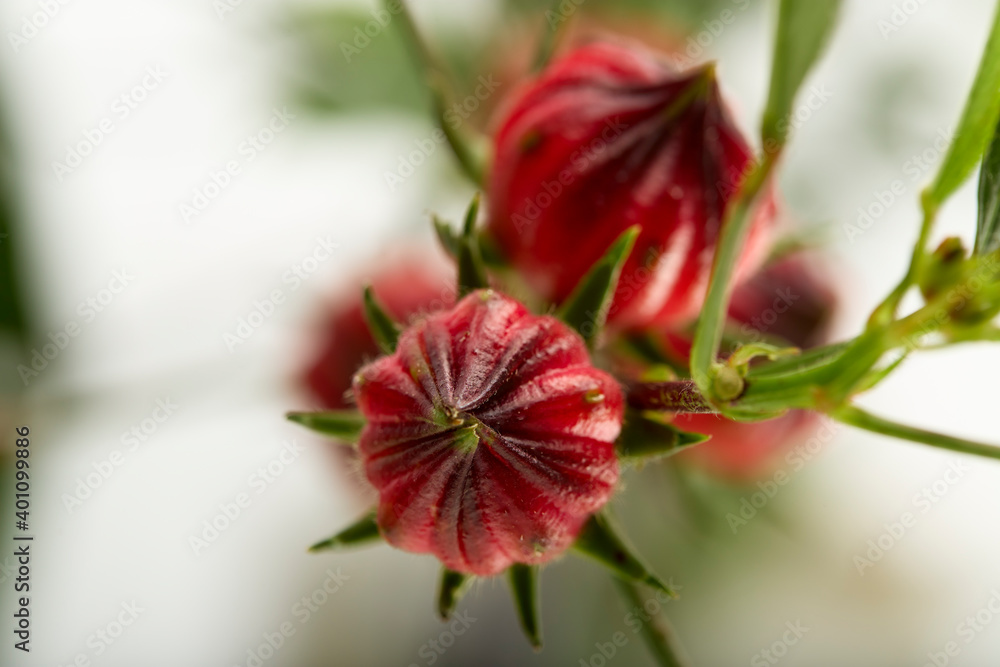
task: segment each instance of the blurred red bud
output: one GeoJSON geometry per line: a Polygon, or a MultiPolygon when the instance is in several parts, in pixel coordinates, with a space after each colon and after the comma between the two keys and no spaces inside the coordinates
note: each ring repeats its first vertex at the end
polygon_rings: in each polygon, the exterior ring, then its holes
{"type": "MultiPolygon", "coordinates": [[[[362,282],[358,281],[339,303],[334,304],[320,330],[317,352],[312,358],[303,374],[303,383],[311,395],[324,409],[339,409],[349,407],[346,398],[354,374],[365,362],[378,356],[379,351],[365,320],[362,302],[362,282]]],[[[419,314],[431,312],[452,306],[455,299],[455,273],[436,255],[428,254],[427,258],[409,257],[389,261],[386,266],[368,279],[376,296],[396,322],[407,323],[419,314]]]]}
{"type": "MultiPolygon", "coordinates": [[[[643,229],[623,272],[609,315],[610,324],[619,328],[643,327],[653,323],[676,323],[693,316],[702,304],[726,203],[755,164],[749,146],[731,120],[719,94],[712,65],[679,74],[645,50],[616,44],[596,43],[570,52],[517,92],[499,121],[490,183],[488,231],[507,258],[547,300],[561,302],[619,234],[636,223],[643,229]]],[[[737,271],[737,279],[751,272],[766,249],[775,206],[769,189],[755,215],[737,271]]]]}

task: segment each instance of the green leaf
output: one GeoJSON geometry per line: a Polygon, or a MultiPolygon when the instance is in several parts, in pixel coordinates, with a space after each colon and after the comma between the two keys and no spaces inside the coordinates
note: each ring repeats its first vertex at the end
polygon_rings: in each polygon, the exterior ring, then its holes
{"type": "Polygon", "coordinates": [[[636,225],[629,228],[616,239],[602,258],[597,261],[583,277],[556,313],[559,317],[581,334],[585,341],[591,346],[597,341],[605,323],[622,269],[633,248],[641,228],[636,225]]]}
{"type": "Polygon", "coordinates": [[[982,255],[988,254],[1000,248],[1000,124],[994,132],[993,138],[983,158],[978,189],[978,212],[977,231],[975,245],[975,253],[982,255]]]}
{"type": "Polygon", "coordinates": [[[315,544],[310,547],[309,551],[313,553],[330,550],[338,550],[345,547],[362,546],[382,539],[376,520],[376,512],[372,510],[350,526],[331,537],[315,544]]]}
{"type": "Polygon", "coordinates": [[[477,193],[470,204],[466,214],[458,250],[458,279],[459,295],[463,296],[474,290],[489,287],[485,265],[482,259],[475,230],[475,224],[477,219],[481,196],[477,193]]]}
{"type": "Polygon", "coordinates": [[[344,442],[353,443],[357,441],[366,422],[364,416],[356,410],[340,410],[338,411],[308,412],[291,412],[286,415],[287,419],[319,433],[333,437],[344,442]]]}
{"type": "Polygon", "coordinates": [[[457,259],[460,251],[461,238],[456,234],[450,224],[435,215],[432,215],[432,221],[437,238],[441,246],[448,255],[454,259],[457,259]]]}
{"type": "Polygon", "coordinates": [[[437,604],[437,612],[443,621],[449,620],[458,603],[474,579],[472,575],[456,572],[447,568],[442,568],[437,604]]]}
{"type": "Polygon", "coordinates": [[[935,179],[923,193],[931,209],[940,206],[970,175],[983,154],[995,130],[1000,112],[1000,7],[998,7],[974,82],[955,133],[955,137],[948,150],[935,179]]]}
{"type": "Polygon", "coordinates": [[[392,354],[395,350],[401,328],[387,313],[377,299],[371,286],[365,286],[363,297],[364,313],[370,331],[380,350],[385,354],[392,354]]]}
{"type": "Polygon", "coordinates": [[[763,117],[762,133],[765,149],[770,152],[773,145],[781,146],[786,142],[795,96],[800,86],[826,44],[834,26],[840,5],[840,0],[780,0],[777,30],[775,39],[769,96],[763,117]]]}
{"type": "Polygon", "coordinates": [[[511,566],[508,570],[509,583],[521,626],[531,645],[538,651],[542,646],[542,640],[540,610],[540,594],[538,586],[539,570],[538,565],[527,565],[518,563],[511,566]]]}
{"type": "Polygon", "coordinates": [[[644,463],[671,456],[683,450],[711,439],[709,435],[685,432],[666,422],[662,414],[650,411],[634,411],[630,410],[627,414],[622,432],[617,443],[618,455],[623,462],[634,463],[644,463]]]}
{"type": "Polygon", "coordinates": [[[676,597],[675,592],[648,568],[619,534],[609,516],[603,511],[592,516],[585,525],[573,546],[573,549],[595,560],[609,569],[617,576],[626,580],[643,583],[662,591],[672,597],[676,597]]]}

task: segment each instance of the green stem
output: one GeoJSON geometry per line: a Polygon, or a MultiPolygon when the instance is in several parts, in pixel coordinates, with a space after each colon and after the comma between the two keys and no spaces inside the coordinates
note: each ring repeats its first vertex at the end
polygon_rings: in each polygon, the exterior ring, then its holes
{"type": "Polygon", "coordinates": [[[840,405],[852,395],[857,386],[892,346],[887,343],[887,333],[879,328],[865,331],[854,340],[845,352],[822,372],[822,382],[817,385],[823,387],[823,394],[831,404],[840,405]]]}
{"type": "Polygon", "coordinates": [[[727,209],[714,257],[710,282],[704,306],[698,321],[691,354],[691,375],[701,391],[710,401],[716,401],[713,385],[715,363],[719,353],[732,287],[732,279],[751,221],[757,198],[766,183],[778,157],[779,151],[765,153],[759,166],[748,175],[736,197],[730,203],[727,209]]]}
{"type": "Polygon", "coordinates": [[[1000,447],[946,435],[893,422],[871,414],[854,406],[847,405],[830,412],[830,416],[843,423],[876,433],[924,444],[955,452],[980,456],[996,459],[1000,459],[1000,447]]]}
{"type": "MultiPolygon", "coordinates": [[[[824,394],[831,405],[840,405],[858,390],[859,385],[887,352],[899,348],[918,349],[920,338],[950,323],[949,314],[948,294],[944,293],[904,318],[895,321],[895,307],[890,296],[874,313],[867,329],[853,341],[846,351],[826,370],[825,377],[829,383],[824,389],[824,394]],[[887,316],[889,321],[878,321],[887,316]]],[[[913,261],[918,265],[922,260],[922,255],[915,253],[913,261]]]]}
{"type": "Polygon", "coordinates": [[[698,390],[694,383],[688,380],[660,382],[639,382],[627,387],[627,400],[630,405],[640,410],[665,411],[679,413],[712,413],[716,411],[708,404],[698,390]]]}
{"type": "MultiPolygon", "coordinates": [[[[423,38],[410,10],[409,3],[405,0],[400,0],[399,4],[400,10],[399,14],[405,31],[418,60],[424,75],[430,79],[433,73],[444,74],[443,69],[431,52],[423,38]]],[[[382,2],[386,9],[390,9],[390,2],[382,2]]]]}
{"type": "Polygon", "coordinates": [[[925,190],[921,196],[921,202],[923,217],[918,239],[913,249],[910,262],[906,273],[901,281],[886,298],[873,312],[869,320],[869,328],[880,328],[889,326],[895,318],[901,301],[906,293],[916,280],[921,265],[924,260],[926,249],[937,213],[937,205],[932,202],[929,192],[925,190]]]}
{"type": "Polygon", "coordinates": [[[546,24],[532,66],[532,71],[536,73],[540,72],[548,65],[568,30],[572,17],[575,13],[565,17],[561,15],[559,7],[563,0],[551,0],[546,15],[546,24]],[[548,14],[554,14],[560,16],[561,20],[553,26],[548,18],[548,14]]]}
{"type": "MultiPolygon", "coordinates": [[[[660,667],[689,667],[690,663],[679,644],[674,631],[664,615],[660,614],[642,625],[641,631],[643,638],[660,667]]],[[[643,595],[639,585],[616,578],[615,583],[629,608],[637,607],[643,609],[647,600],[643,595]]]]}

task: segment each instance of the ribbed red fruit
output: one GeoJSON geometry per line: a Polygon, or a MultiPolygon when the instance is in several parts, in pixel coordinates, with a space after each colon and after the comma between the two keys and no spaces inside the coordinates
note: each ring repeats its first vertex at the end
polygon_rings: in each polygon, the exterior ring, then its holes
{"type": "Polygon", "coordinates": [[[379,492],[378,524],[386,540],[398,548],[413,552],[432,553],[453,571],[492,576],[514,563],[543,563],[567,549],[588,516],[608,502],[620,473],[614,447],[623,420],[623,396],[614,378],[592,366],[582,338],[554,317],[532,315],[522,304],[491,290],[480,290],[465,297],[452,309],[428,316],[401,334],[396,352],[364,367],[356,376],[353,385],[359,408],[367,419],[358,449],[368,478],[379,492]]]}
{"type": "MultiPolygon", "coordinates": [[[[583,275],[625,229],[638,223],[642,231],[622,274],[609,315],[609,323],[621,329],[675,323],[694,316],[702,304],[726,203],[755,164],[751,149],[731,119],[721,99],[711,66],[683,73],[672,70],[647,51],[617,44],[595,43],[572,51],[515,94],[499,120],[489,187],[488,231],[502,252],[542,295],[554,303],[565,299],[583,275]]],[[[752,272],[765,250],[775,208],[769,188],[755,214],[736,276],[738,280],[752,272]]]]}

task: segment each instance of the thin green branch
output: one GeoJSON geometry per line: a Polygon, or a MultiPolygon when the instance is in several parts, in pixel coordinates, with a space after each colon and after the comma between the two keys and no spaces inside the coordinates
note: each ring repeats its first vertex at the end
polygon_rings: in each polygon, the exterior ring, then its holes
{"type": "Polygon", "coordinates": [[[630,405],[641,410],[665,411],[677,413],[712,413],[717,412],[703,397],[694,383],[688,380],[677,380],[661,382],[638,382],[631,385],[627,388],[627,399],[630,405]]]}
{"type": "Polygon", "coordinates": [[[574,12],[564,17],[561,12],[560,6],[564,0],[551,0],[545,15],[546,23],[545,28],[540,40],[539,45],[532,64],[532,71],[536,73],[540,72],[548,65],[566,34],[571,23],[574,12]]]}
{"type": "Polygon", "coordinates": [[[729,203],[721,230],[714,258],[710,283],[695,333],[691,355],[691,374],[702,393],[711,400],[715,397],[713,365],[718,356],[731,294],[733,274],[752,220],[757,198],[766,184],[778,156],[776,153],[765,153],[760,165],[747,176],[735,198],[729,203]]]}
{"type": "Polygon", "coordinates": [[[843,423],[876,433],[936,447],[950,451],[996,459],[1000,459],[1000,446],[996,446],[938,433],[893,422],[871,414],[857,407],[849,405],[831,411],[830,416],[843,423]]]}
{"type": "MultiPolygon", "coordinates": [[[[658,664],[662,667],[689,667],[690,663],[681,647],[671,626],[662,613],[642,624],[641,632],[642,636],[658,664]]],[[[647,598],[643,596],[641,587],[637,584],[614,578],[616,585],[629,608],[637,607],[641,609],[645,608],[647,598]]]]}
{"type": "Polygon", "coordinates": [[[902,280],[876,308],[869,319],[868,328],[883,328],[889,326],[895,318],[900,304],[906,293],[915,282],[924,259],[931,232],[937,215],[937,208],[925,190],[921,197],[923,216],[919,235],[911,255],[910,263],[902,280]]]}
{"type": "MultiPolygon", "coordinates": [[[[444,70],[429,48],[416,24],[409,6],[409,2],[405,0],[399,0],[399,14],[405,31],[418,59],[423,73],[426,77],[430,78],[436,74],[445,75],[444,70]]],[[[384,1],[387,10],[390,3],[384,1]]]]}

